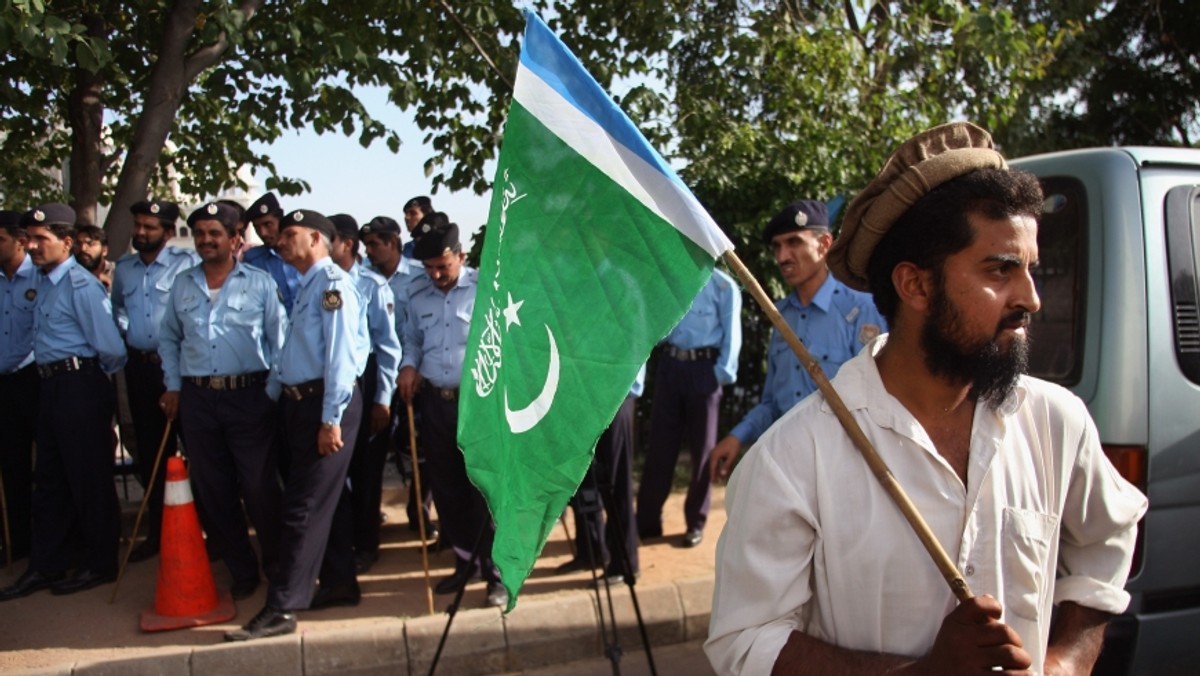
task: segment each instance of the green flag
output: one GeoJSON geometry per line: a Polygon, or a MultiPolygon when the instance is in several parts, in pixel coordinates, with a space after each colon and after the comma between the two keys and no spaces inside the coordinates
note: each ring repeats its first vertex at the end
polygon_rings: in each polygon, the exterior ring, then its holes
{"type": "Polygon", "coordinates": [[[534,14],[527,12],[527,26],[495,181],[462,380],[458,437],[470,478],[486,499],[497,527],[492,554],[510,596],[510,610],[550,532],[587,470],[596,442],[614,416],[651,349],[679,321],[710,276],[716,258],[733,246],[671,169],[568,50],[534,14]]]}

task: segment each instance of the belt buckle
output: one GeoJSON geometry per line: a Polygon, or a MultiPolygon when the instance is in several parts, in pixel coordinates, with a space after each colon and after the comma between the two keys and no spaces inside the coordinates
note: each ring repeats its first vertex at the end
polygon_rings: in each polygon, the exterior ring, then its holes
{"type": "Polygon", "coordinates": [[[295,386],[286,386],[282,389],[284,393],[291,398],[298,401],[301,399],[299,388],[295,386]]]}
{"type": "Polygon", "coordinates": [[[439,395],[443,400],[450,401],[454,401],[454,391],[449,388],[438,388],[439,395]]]}
{"type": "Polygon", "coordinates": [[[210,377],[209,382],[210,388],[214,390],[222,390],[226,389],[224,377],[210,377]]]}

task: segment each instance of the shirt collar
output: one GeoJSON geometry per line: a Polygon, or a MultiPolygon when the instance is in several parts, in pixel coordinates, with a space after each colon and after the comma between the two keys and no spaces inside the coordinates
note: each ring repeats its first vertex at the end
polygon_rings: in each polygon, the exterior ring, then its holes
{"type": "Polygon", "coordinates": [[[839,284],[834,278],[833,275],[827,272],[826,278],[814,296],[811,303],[807,305],[802,303],[794,289],[785,297],[784,302],[785,306],[789,304],[798,309],[806,309],[814,306],[823,312],[827,312],[832,303],[833,295],[839,284]]]}
{"type": "Polygon", "coordinates": [[[69,255],[66,259],[52,270],[44,274],[53,284],[57,285],[73,266],[74,268],[77,264],[73,255],[69,255]]]}
{"type": "MultiPolygon", "coordinates": [[[[12,278],[8,281],[12,281],[18,278],[27,278],[32,276],[36,271],[36,267],[33,263],[30,255],[25,251],[23,261],[18,267],[12,278]]],[[[2,270],[0,270],[0,276],[5,276],[2,270]]]]}
{"type": "Polygon", "coordinates": [[[334,264],[332,260],[328,255],[315,262],[305,274],[300,278],[299,286],[305,287],[316,277],[318,273],[325,274],[323,271],[329,266],[334,264]]]}

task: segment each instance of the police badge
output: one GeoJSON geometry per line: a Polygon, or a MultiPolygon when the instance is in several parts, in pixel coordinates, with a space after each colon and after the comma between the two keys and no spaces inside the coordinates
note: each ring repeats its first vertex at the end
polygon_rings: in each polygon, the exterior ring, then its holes
{"type": "Polygon", "coordinates": [[[31,288],[26,290],[24,296],[27,301],[33,301],[36,299],[37,293],[36,289],[31,288]]]}
{"type": "Polygon", "coordinates": [[[322,304],[323,309],[330,311],[335,311],[339,309],[343,306],[343,300],[339,290],[334,289],[323,291],[322,304]]]}

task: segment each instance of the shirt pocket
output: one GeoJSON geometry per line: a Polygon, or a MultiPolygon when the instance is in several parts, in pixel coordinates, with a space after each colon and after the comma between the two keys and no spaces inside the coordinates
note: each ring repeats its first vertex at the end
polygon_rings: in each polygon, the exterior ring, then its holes
{"type": "Polygon", "coordinates": [[[193,327],[199,329],[203,327],[207,320],[207,303],[203,303],[199,296],[192,295],[187,297],[182,298],[177,302],[176,311],[182,325],[193,327]]]}
{"type": "Polygon", "coordinates": [[[225,320],[228,324],[235,326],[254,328],[261,326],[264,312],[262,303],[251,298],[245,293],[238,292],[228,299],[225,320]]]}
{"type": "Polygon", "coordinates": [[[1058,533],[1058,516],[1027,509],[1004,507],[1002,528],[1003,546],[1002,562],[1004,585],[1004,605],[1006,613],[1013,613],[1022,618],[1036,621],[1040,614],[1043,596],[1046,592],[1046,571],[1052,569],[1053,562],[1048,561],[1054,540],[1058,533]]]}

